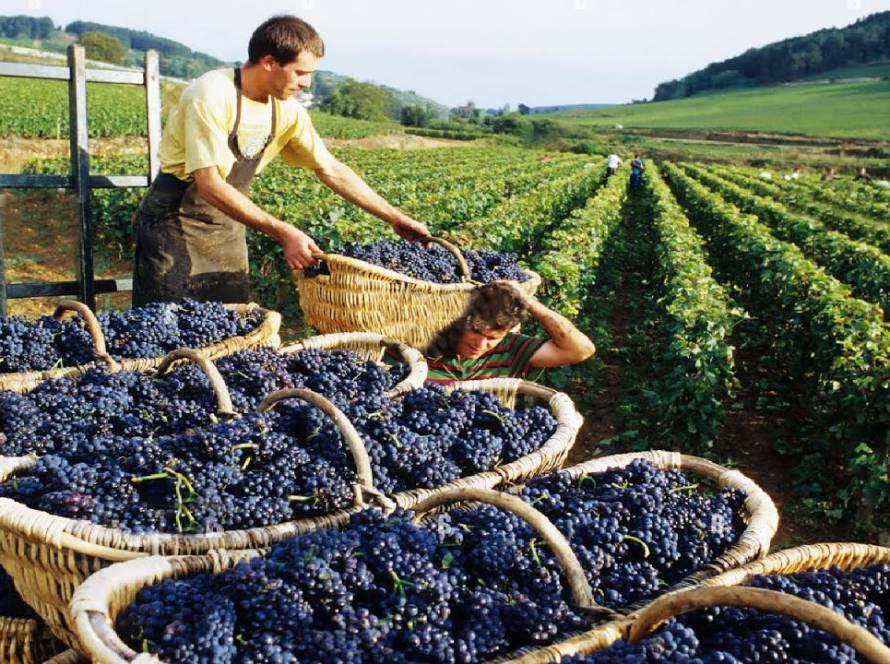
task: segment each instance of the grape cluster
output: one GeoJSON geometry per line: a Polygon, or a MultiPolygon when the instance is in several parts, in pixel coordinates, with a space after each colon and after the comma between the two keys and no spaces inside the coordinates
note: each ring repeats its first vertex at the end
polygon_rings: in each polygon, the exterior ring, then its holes
{"type": "MultiPolygon", "coordinates": [[[[118,618],[117,629],[124,639],[141,648],[143,642],[165,662],[262,662],[482,662],[520,648],[544,645],[589,625],[581,612],[576,610],[564,574],[550,549],[523,519],[488,505],[471,509],[455,508],[414,525],[411,513],[398,510],[388,518],[373,509],[356,513],[342,530],[324,529],[276,544],[265,558],[257,558],[216,576],[199,575],[183,580],[170,580],[144,588],[118,618]]],[[[600,598],[626,592],[625,563],[639,561],[638,552],[617,542],[604,546],[604,560],[580,559],[600,598]]],[[[689,484],[682,476],[642,466],[628,471],[612,471],[589,478],[580,489],[593,495],[618,480],[629,497],[635,476],[669,488],[689,484]]],[[[564,489],[567,517],[579,525],[571,540],[581,539],[581,523],[608,535],[613,523],[587,522],[586,505],[564,489]]],[[[698,502],[718,511],[725,495],[702,496],[698,502]]],[[[619,512],[626,507],[616,499],[609,506],[619,512]]]]}
{"type": "Polygon", "coordinates": [[[130,372],[111,373],[97,366],[76,381],[48,380],[29,394],[0,393],[0,431],[5,455],[37,453],[43,456],[32,470],[0,486],[0,494],[41,510],[135,532],[199,532],[267,525],[347,507],[353,502],[354,460],[341,434],[323,413],[299,400],[286,400],[269,413],[254,412],[265,394],[288,387],[305,387],[329,397],[354,423],[366,445],[372,464],[376,488],[386,492],[436,486],[522,457],[544,444],[557,425],[548,411],[540,406],[513,411],[486,393],[455,391],[449,395],[439,386],[425,387],[393,400],[385,394],[409,371],[405,365],[381,366],[346,351],[305,350],[291,355],[259,348],[235,353],[217,363],[241,418],[222,422],[214,421],[215,401],[206,378],[194,365],[180,367],[161,379],[130,372]]]}
{"type": "MultiPolygon", "coordinates": [[[[461,274],[457,262],[450,252],[441,246],[433,244],[427,249],[417,242],[383,240],[367,245],[349,244],[340,249],[340,254],[386,268],[421,280],[439,283],[456,283],[461,281],[461,274]]],[[[482,283],[503,279],[523,282],[528,280],[528,274],[518,266],[515,254],[468,250],[463,252],[473,280],[482,283]]],[[[305,275],[311,277],[320,274],[329,274],[327,265],[323,262],[316,267],[305,271],[305,275]]]]}
{"type": "MultiPolygon", "coordinates": [[[[98,319],[105,338],[108,352],[117,359],[159,356],[180,347],[199,348],[230,338],[246,334],[257,328],[263,315],[256,310],[243,314],[228,310],[219,302],[200,302],[187,299],[178,303],[156,303],[122,312],[100,312],[98,319]]],[[[18,315],[0,319],[0,373],[20,372],[81,365],[92,361],[92,342],[82,319],[78,316],[60,321],[46,315],[34,321],[18,315]]]]}
{"type": "Polygon", "coordinates": [[[742,520],[745,494],[737,490],[722,489],[707,496],[681,472],[660,470],[647,461],[637,460],[622,469],[615,469],[595,475],[572,478],[565,472],[554,473],[528,483],[522,496],[547,516],[569,539],[575,552],[588,571],[588,579],[601,604],[612,607],[622,607],[651,598],[666,586],[674,585],[734,544],[745,526],[742,520]]]}
{"type": "MultiPolygon", "coordinates": [[[[648,662],[689,663],[728,662],[742,664],[757,662],[785,662],[791,664],[857,664],[861,661],[852,648],[824,632],[791,618],[746,608],[719,607],[701,610],[672,619],[650,637],[632,645],[620,640],[610,648],[591,655],[563,660],[572,664],[639,664],[648,662]]],[[[868,630],[881,641],[890,645],[890,565],[878,564],[848,572],[835,568],[786,575],[754,577],[749,585],[787,593],[822,605],[842,614],[850,621],[868,630]]]]}

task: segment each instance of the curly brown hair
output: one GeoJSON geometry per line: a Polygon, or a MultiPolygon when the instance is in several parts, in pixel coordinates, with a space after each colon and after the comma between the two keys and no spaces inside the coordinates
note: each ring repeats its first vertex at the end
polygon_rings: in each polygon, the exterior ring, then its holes
{"type": "Polygon", "coordinates": [[[472,292],[469,303],[460,317],[438,332],[436,336],[425,351],[425,355],[432,357],[452,356],[456,354],[457,345],[461,336],[468,327],[480,331],[508,331],[525,320],[528,315],[528,306],[514,286],[500,282],[491,282],[478,287],[472,292]]]}

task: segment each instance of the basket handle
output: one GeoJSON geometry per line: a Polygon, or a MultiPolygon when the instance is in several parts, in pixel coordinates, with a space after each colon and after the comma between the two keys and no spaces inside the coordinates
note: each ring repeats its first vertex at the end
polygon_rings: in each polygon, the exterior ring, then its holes
{"type": "Polygon", "coordinates": [[[231,419],[237,415],[234,409],[229,391],[224,379],[214,364],[204,355],[196,350],[188,348],[180,348],[172,351],[163,357],[155,372],[155,376],[160,377],[165,375],[177,360],[186,359],[198,365],[207,377],[216,398],[217,406],[217,415],[225,419],[231,419]]]}
{"type": "Polygon", "coordinates": [[[414,520],[419,520],[423,513],[447,503],[470,501],[484,502],[513,513],[525,521],[537,531],[556,556],[565,573],[576,606],[589,614],[610,618],[621,617],[616,612],[595,602],[592,591],[584,571],[566,538],[545,515],[518,497],[489,489],[461,487],[436,492],[421,501],[413,507],[417,515],[414,520]]]}
{"type": "Polygon", "coordinates": [[[91,309],[83,303],[73,300],[64,300],[58,303],[53,315],[54,319],[61,320],[67,312],[77,313],[83,318],[87,330],[92,340],[94,357],[106,363],[111,370],[116,371],[120,368],[118,363],[108,354],[104,335],[99,322],[91,309]]]}
{"type": "Polygon", "coordinates": [[[290,388],[273,392],[266,396],[257,409],[261,412],[266,412],[270,410],[280,401],[291,398],[299,398],[320,410],[332,420],[343,436],[348,445],[354,461],[358,481],[355,490],[355,505],[360,508],[364,503],[364,496],[367,495],[379,500],[381,496],[374,487],[372,470],[369,457],[362,439],[352,423],[342,411],[323,395],[305,388],[290,388]]]}
{"type": "Polygon", "coordinates": [[[445,239],[437,236],[430,236],[425,240],[432,242],[441,246],[451,253],[458,263],[461,274],[462,281],[467,282],[471,281],[471,272],[467,262],[461,251],[456,245],[445,239]]]}
{"type": "Polygon", "coordinates": [[[663,596],[648,605],[638,613],[630,628],[628,642],[634,643],[645,637],[664,620],[697,609],[715,606],[733,606],[754,608],[766,612],[782,614],[814,626],[831,634],[852,647],[869,662],[880,664],[890,661],[890,649],[865,629],[852,623],[834,611],[816,603],[785,593],[766,589],[738,586],[701,588],[678,592],[663,596]]]}
{"type": "Polygon", "coordinates": [[[404,343],[384,336],[380,341],[380,345],[395,351],[411,368],[411,372],[404,380],[385,393],[386,398],[393,398],[414,389],[416,385],[422,384],[426,380],[428,368],[422,354],[416,349],[404,343]]]}

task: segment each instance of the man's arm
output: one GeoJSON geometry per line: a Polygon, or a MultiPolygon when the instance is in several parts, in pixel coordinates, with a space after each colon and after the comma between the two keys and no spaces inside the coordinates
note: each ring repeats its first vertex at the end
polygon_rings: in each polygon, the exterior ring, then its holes
{"type": "Polygon", "coordinates": [[[549,309],[532,296],[524,296],[529,309],[529,312],[543,327],[550,337],[548,341],[538,349],[528,362],[528,366],[535,368],[547,368],[564,366],[581,362],[594,354],[596,345],[570,321],[558,313],[549,309]]]}
{"type": "Polygon", "coordinates": [[[315,170],[317,177],[327,186],[342,197],[391,225],[394,230],[404,239],[416,241],[431,237],[426,226],[401,212],[376,193],[369,185],[348,166],[335,159],[329,166],[315,170]]]}
{"type": "Polygon", "coordinates": [[[271,236],[281,244],[288,264],[295,271],[315,265],[316,261],[312,256],[312,251],[321,251],[310,237],[292,225],[282,221],[263,210],[222,178],[216,166],[194,170],[193,174],[197,194],[208,203],[230,217],[254,229],[271,236]]]}

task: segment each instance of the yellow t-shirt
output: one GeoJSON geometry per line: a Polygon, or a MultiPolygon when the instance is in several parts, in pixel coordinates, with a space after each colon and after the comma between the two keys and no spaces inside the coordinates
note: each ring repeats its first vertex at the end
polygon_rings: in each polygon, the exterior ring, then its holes
{"type": "MultiPolygon", "coordinates": [[[[216,165],[223,178],[227,177],[236,159],[228,145],[228,137],[234,127],[237,110],[237,102],[233,68],[209,71],[192,82],[183,93],[178,103],[169,113],[158,151],[162,172],[171,174],[182,180],[190,180],[190,174],[197,169],[216,165]]],[[[242,107],[238,135],[239,148],[245,156],[254,156],[262,146],[270,131],[272,103],[277,104],[276,135],[266,149],[258,167],[258,173],[279,153],[288,164],[313,170],[328,166],[334,159],[313,126],[308,112],[293,98],[283,101],[271,98],[265,103],[256,102],[242,95],[242,107]]]]}

